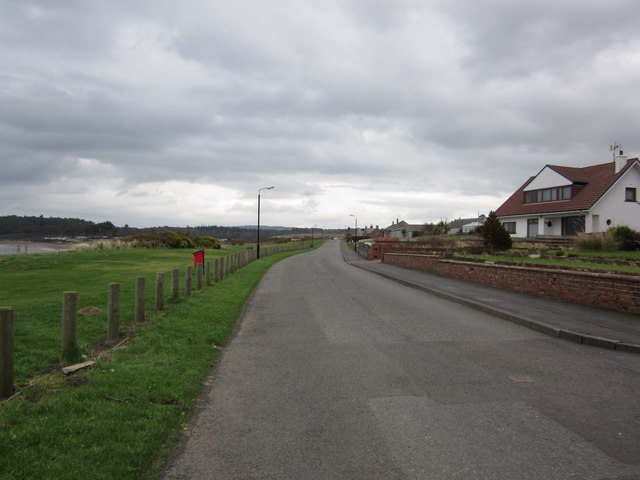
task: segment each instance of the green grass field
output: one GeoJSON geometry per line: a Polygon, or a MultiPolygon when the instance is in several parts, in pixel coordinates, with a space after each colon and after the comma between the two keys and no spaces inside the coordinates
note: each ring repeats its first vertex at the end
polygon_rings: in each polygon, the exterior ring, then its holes
{"type": "MultiPolygon", "coordinates": [[[[214,285],[195,291],[191,297],[166,306],[162,312],[149,315],[144,325],[132,325],[134,277],[144,275],[151,286],[157,270],[166,272],[192,264],[191,252],[174,250],[107,250],[99,251],[0,257],[0,305],[16,308],[16,385],[20,393],[0,406],[0,479],[146,479],[155,477],[188,421],[195,402],[223,346],[227,343],[245,302],[263,275],[273,263],[298,252],[283,253],[261,258],[214,285]],[[106,310],[107,284],[115,281],[122,282],[124,329],[131,327],[132,337],[119,348],[102,352],[93,368],[65,377],[55,367],[59,364],[61,297],[63,290],[79,291],[79,308],[91,306],[106,310]]],[[[78,334],[82,349],[91,358],[106,335],[106,317],[102,314],[79,318],[78,334]]],[[[153,289],[148,286],[147,311],[152,312],[153,289]]],[[[209,251],[206,260],[235,250],[209,251]]]]}
{"type": "MultiPolygon", "coordinates": [[[[146,279],[146,311],[152,311],[154,303],[155,272],[165,272],[165,291],[168,299],[171,269],[179,268],[181,276],[181,288],[184,288],[184,273],[186,265],[194,265],[191,250],[171,249],[123,249],[119,250],[73,251],[50,254],[0,255],[0,306],[9,306],[15,309],[16,327],[15,347],[16,353],[15,366],[17,379],[23,380],[27,376],[46,369],[60,362],[60,340],[62,291],[75,291],[79,293],[78,308],[97,307],[102,312],[89,316],[78,316],[78,344],[86,355],[106,336],[106,318],[108,283],[121,282],[121,329],[125,330],[134,319],[134,296],[135,278],[143,275],[146,279]]],[[[206,261],[241,250],[245,247],[231,247],[221,250],[207,250],[206,261]]]]}

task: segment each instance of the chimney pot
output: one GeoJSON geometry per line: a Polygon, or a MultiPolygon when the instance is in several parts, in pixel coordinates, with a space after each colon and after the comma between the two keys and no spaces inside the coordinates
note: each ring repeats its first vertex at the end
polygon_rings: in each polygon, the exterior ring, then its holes
{"type": "Polygon", "coordinates": [[[625,156],[623,151],[621,150],[620,150],[618,155],[615,156],[614,161],[614,169],[615,173],[619,173],[625,166],[627,163],[627,156],[625,156]]]}

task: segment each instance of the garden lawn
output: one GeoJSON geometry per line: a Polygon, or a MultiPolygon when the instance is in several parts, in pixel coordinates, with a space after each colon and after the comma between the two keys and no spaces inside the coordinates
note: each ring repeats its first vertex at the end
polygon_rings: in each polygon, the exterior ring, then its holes
{"type": "MultiPolygon", "coordinates": [[[[596,258],[592,262],[579,260],[566,256],[554,257],[552,251],[549,258],[511,257],[496,255],[484,255],[466,254],[464,255],[456,254],[455,259],[464,259],[465,257],[493,262],[511,262],[525,266],[538,266],[565,267],[575,269],[585,269],[621,273],[640,274],[640,268],[634,265],[623,265],[602,263],[598,263],[596,258]]],[[[609,252],[572,252],[567,252],[584,258],[598,257],[608,257],[615,259],[627,258],[636,259],[640,258],[640,252],[620,252],[620,255],[610,255],[609,252]]]]}
{"type": "MultiPolygon", "coordinates": [[[[146,479],[155,478],[188,422],[190,414],[223,346],[229,339],[245,302],[263,275],[273,263],[298,252],[289,252],[261,258],[219,282],[196,292],[188,299],[168,305],[162,313],[150,315],[144,325],[132,325],[132,337],[118,348],[103,353],[94,367],[66,377],[57,372],[41,373],[30,378],[30,386],[24,387],[18,396],[0,405],[0,477],[4,480],[23,479],[146,479]]],[[[101,285],[118,279],[131,284],[135,276],[189,263],[185,252],[162,251],[107,252],[76,252],[57,258],[46,257],[13,259],[2,266],[3,276],[15,271],[28,284],[23,275],[30,270],[41,274],[45,263],[52,272],[61,268],[68,273],[58,276],[66,282],[64,286],[52,280],[46,281],[48,296],[55,298],[62,289],[78,288],[83,306],[99,304],[101,285]],[[72,272],[85,273],[71,286],[72,272]]],[[[46,302],[16,297],[19,312],[42,309],[46,302]]],[[[47,347],[47,353],[36,356],[51,363],[57,358],[56,349],[47,347]]],[[[38,314],[29,317],[29,337],[37,333],[38,314]]],[[[90,318],[81,321],[100,323],[101,327],[88,328],[96,338],[104,329],[104,322],[90,318]]],[[[24,329],[26,313],[19,313],[16,330],[24,329]]],[[[48,330],[56,330],[55,320],[41,319],[48,330]]],[[[47,315],[58,318],[54,309],[46,306],[47,315]]],[[[23,332],[20,348],[30,343],[23,332]]],[[[39,364],[31,360],[27,363],[33,371],[39,364]]],[[[45,335],[37,335],[39,343],[46,344],[45,335]]],[[[93,341],[85,331],[83,335],[88,345],[93,341]]]]}

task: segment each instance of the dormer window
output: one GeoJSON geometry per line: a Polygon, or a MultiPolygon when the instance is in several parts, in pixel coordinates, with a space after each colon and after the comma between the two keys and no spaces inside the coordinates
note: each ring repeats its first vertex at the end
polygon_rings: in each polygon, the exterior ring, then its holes
{"type": "Polygon", "coordinates": [[[570,200],[572,197],[572,186],[565,186],[563,187],[556,187],[536,190],[524,191],[525,196],[524,201],[525,204],[532,203],[551,202],[549,201],[570,200]]]}

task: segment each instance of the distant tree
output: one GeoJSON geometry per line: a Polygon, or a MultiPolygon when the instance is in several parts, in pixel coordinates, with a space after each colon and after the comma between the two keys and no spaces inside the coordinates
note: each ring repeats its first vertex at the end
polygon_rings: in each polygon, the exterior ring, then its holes
{"type": "Polygon", "coordinates": [[[477,229],[483,237],[485,246],[489,252],[507,250],[511,248],[513,243],[510,235],[507,231],[502,223],[498,219],[494,211],[491,211],[482,226],[477,229]]]}
{"type": "Polygon", "coordinates": [[[109,221],[98,223],[85,228],[85,235],[106,236],[114,236],[117,231],[117,227],[109,221]]]}
{"type": "Polygon", "coordinates": [[[449,223],[445,220],[440,220],[435,226],[433,230],[433,233],[437,235],[444,235],[448,233],[450,231],[451,227],[449,223]]]}

